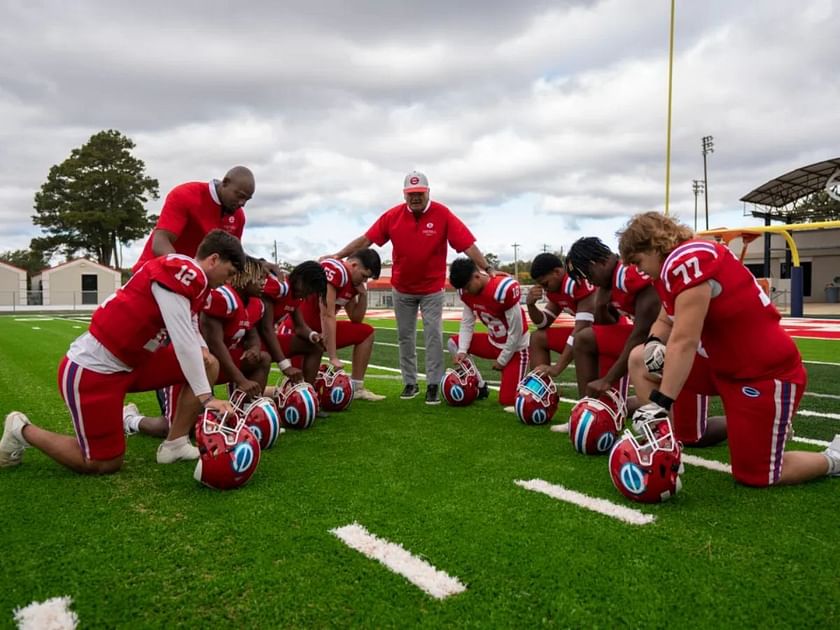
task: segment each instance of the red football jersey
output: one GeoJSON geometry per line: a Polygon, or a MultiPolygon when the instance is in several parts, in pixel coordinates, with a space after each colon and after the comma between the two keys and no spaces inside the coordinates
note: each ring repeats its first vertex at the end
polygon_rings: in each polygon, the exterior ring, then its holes
{"type": "MultiPolygon", "coordinates": [[[[521,289],[519,283],[509,276],[497,275],[492,277],[482,291],[477,295],[473,295],[463,290],[459,290],[459,297],[475,314],[475,316],[488,328],[488,339],[495,346],[500,348],[505,345],[508,335],[508,325],[505,313],[510,308],[520,304],[521,289]]],[[[525,309],[519,306],[523,330],[527,332],[527,322],[525,318],[525,309]]]]}
{"type": "Polygon", "coordinates": [[[264,304],[260,298],[251,298],[246,305],[235,289],[228,285],[224,285],[211,291],[204,309],[206,314],[223,322],[223,337],[225,345],[231,350],[240,346],[247,332],[258,324],[264,312],[264,304]]]}
{"type": "Polygon", "coordinates": [[[577,307],[578,303],[595,292],[595,288],[585,279],[580,282],[575,281],[569,274],[566,274],[558,291],[552,292],[546,292],[546,298],[552,303],[558,306],[558,309],[553,309],[559,315],[562,310],[566,310],[574,315],[577,311],[577,307]]]}
{"type": "Polygon", "coordinates": [[[417,219],[405,203],[389,209],[368,229],[365,236],[380,247],[390,240],[392,244],[393,268],[391,282],[395,289],[402,293],[424,295],[443,290],[445,284],[447,245],[461,253],[475,243],[475,237],[457,216],[442,204],[431,200],[426,211],[417,219]]]}
{"type": "Polygon", "coordinates": [[[613,284],[611,292],[611,305],[623,314],[630,316],[635,315],[635,305],[637,294],[646,287],[653,285],[653,279],[634,265],[629,265],[619,261],[615,268],[613,275],[613,284]]]}
{"type": "MultiPolygon", "coordinates": [[[[336,289],[336,307],[337,311],[359,293],[352,282],[348,265],[342,260],[330,258],[320,262],[325,272],[327,282],[336,289]]],[[[311,295],[301,303],[301,313],[306,324],[315,331],[321,332],[319,295],[311,295]]]]}
{"type": "Polygon", "coordinates": [[[180,254],[169,255],[153,259],[144,265],[114,294],[105,300],[96,310],[91,319],[90,332],[98,340],[115,356],[128,366],[136,367],[161,346],[167,337],[162,315],[151,291],[152,283],[157,283],[173,292],[185,296],[191,303],[191,310],[194,314],[200,311],[207,297],[208,283],[205,273],[195,260],[180,254]]]}
{"type": "Polygon", "coordinates": [[[263,296],[273,303],[274,322],[275,324],[289,315],[299,308],[303,300],[292,295],[292,291],[287,279],[281,281],[274,274],[269,274],[266,279],[263,289],[263,296]]]}
{"type": "Polygon", "coordinates": [[[777,377],[797,368],[801,363],[801,357],[795,343],[779,324],[780,314],[749,271],[725,245],[702,240],[692,240],[684,243],[673,250],[663,263],[660,274],[663,303],[668,314],[673,315],[675,299],[682,291],[708,281],[712,287],[712,296],[701,334],[701,341],[714,372],[731,379],[750,380],[777,377]]]}
{"type": "MultiPolygon", "coordinates": [[[[175,234],[177,238],[174,244],[176,252],[192,257],[196,255],[199,244],[207,234],[214,229],[222,229],[241,239],[245,223],[245,213],[241,207],[231,214],[224,213],[215,191],[215,181],[208,182],[190,182],[174,187],[167,196],[155,228],[169,231],[175,234]]],[[[131,271],[136,272],[143,264],[154,257],[152,249],[153,233],[147,240],[140,258],[131,271]]]]}

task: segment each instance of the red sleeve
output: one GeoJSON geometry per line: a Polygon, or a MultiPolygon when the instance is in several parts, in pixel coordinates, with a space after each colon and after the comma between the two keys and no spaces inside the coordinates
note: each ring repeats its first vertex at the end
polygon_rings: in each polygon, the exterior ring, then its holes
{"type": "Polygon", "coordinates": [[[246,220],[245,214],[243,208],[238,208],[235,214],[236,222],[236,227],[233,233],[241,242],[246,220]]]}
{"type": "Polygon", "coordinates": [[[233,290],[229,285],[224,285],[209,292],[208,300],[204,308],[204,312],[210,316],[219,319],[227,319],[236,309],[237,305],[233,295],[233,290]]]}
{"type": "Polygon", "coordinates": [[[285,282],[281,282],[274,274],[269,273],[266,279],[263,289],[263,295],[275,301],[280,299],[286,296],[288,292],[288,284],[285,282]]]}
{"type": "Polygon", "coordinates": [[[624,279],[624,289],[627,294],[631,295],[635,295],[646,287],[653,285],[653,280],[645,273],[640,270],[634,265],[627,265],[626,273],[624,279]]]}
{"type": "Polygon", "coordinates": [[[155,228],[169,231],[179,237],[187,223],[189,216],[189,197],[187,190],[184,186],[177,186],[167,195],[155,228]]]}
{"type": "Polygon", "coordinates": [[[373,225],[369,228],[365,234],[365,237],[378,246],[384,245],[390,238],[390,218],[394,209],[392,208],[381,215],[373,225]]]}
{"type": "Polygon", "coordinates": [[[661,275],[663,283],[668,294],[675,296],[685,290],[708,280],[716,275],[722,261],[722,254],[713,243],[702,241],[690,241],[681,245],[672,252],[663,264],[661,275]]]}
{"type": "Polygon", "coordinates": [[[447,224],[447,239],[451,247],[460,253],[467,249],[475,243],[475,237],[461,220],[453,213],[449,210],[447,224]]]}
{"type": "Polygon", "coordinates": [[[330,258],[321,262],[321,265],[325,272],[328,283],[332,285],[339,291],[350,283],[349,273],[343,263],[339,260],[330,258]]]}
{"type": "Polygon", "coordinates": [[[178,254],[170,254],[151,261],[150,276],[151,280],[158,283],[166,288],[187,298],[192,302],[202,296],[207,287],[207,279],[205,273],[192,258],[178,254]]]}
{"type": "Polygon", "coordinates": [[[574,281],[572,297],[577,303],[595,292],[595,289],[585,278],[582,282],[574,281]]]}
{"type": "Polygon", "coordinates": [[[507,310],[513,306],[519,304],[521,293],[521,288],[518,282],[511,277],[503,277],[501,281],[496,285],[494,293],[494,299],[503,305],[504,309],[507,310]]]}

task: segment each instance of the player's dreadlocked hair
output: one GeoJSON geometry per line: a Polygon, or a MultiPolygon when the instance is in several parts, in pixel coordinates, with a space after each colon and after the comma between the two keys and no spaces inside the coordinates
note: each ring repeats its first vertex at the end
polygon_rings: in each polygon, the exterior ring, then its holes
{"type": "Polygon", "coordinates": [[[584,237],[579,239],[573,244],[568,253],[565,262],[566,270],[572,278],[579,281],[586,278],[589,272],[592,263],[603,261],[610,257],[614,253],[597,237],[584,237]]]}
{"type": "Polygon", "coordinates": [[[449,276],[450,282],[455,289],[463,289],[467,284],[477,270],[477,266],[472,259],[465,257],[459,257],[454,260],[450,267],[450,272],[449,276]]]}
{"type": "Polygon", "coordinates": [[[326,292],[327,283],[325,271],[317,261],[309,260],[301,263],[294,267],[290,273],[288,279],[289,285],[295,293],[296,297],[302,298],[312,294],[315,294],[321,297],[325,296],[326,292]],[[297,294],[298,288],[301,293],[297,294]]]}
{"type": "Polygon", "coordinates": [[[532,279],[536,280],[542,277],[556,269],[564,266],[563,260],[558,256],[552,253],[541,253],[535,257],[531,264],[530,275],[532,279]]]}
{"type": "Polygon", "coordinates": [[[266,273],[262,266],[261,262],[257,259],[246,255],[244,267],[231,279],[230,284],[236,289],[244,289],[250,283],[260,283],[264,278],[266,273]]]}

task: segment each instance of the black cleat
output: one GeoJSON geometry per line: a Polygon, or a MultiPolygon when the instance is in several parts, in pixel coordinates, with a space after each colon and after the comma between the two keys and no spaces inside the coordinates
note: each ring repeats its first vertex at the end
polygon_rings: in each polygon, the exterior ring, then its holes
{"type": "Polygon", "coordinates": [[[400,398],[405,400],[412,399],[419,394],[419,387],[415,384],[406,384],[400,396],[400,398]]]}
{"type": "Polygon", "coordinates": [[[426,387],[425,403],[428,405],[436,405],[441,403],[440,399],[438,395],[438,390],[439,386],[436,384],[431,384],[426,387]]]}
{"type": "Polygon", "coordinates": [[[487,399],[489,396],[489,389],[486,383],[484,385],[479,387],[478,391],[477,400],[487,399]]]}

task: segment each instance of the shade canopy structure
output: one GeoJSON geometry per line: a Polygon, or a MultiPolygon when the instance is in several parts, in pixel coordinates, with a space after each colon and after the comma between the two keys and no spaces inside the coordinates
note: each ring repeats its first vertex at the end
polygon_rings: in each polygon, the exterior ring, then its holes
{"type": "Polygon", "coordinates": [[[829,209],[799,207],[796,202],[804,197],[826,190],[833,191],[838,199],[837,191],[840,186],[840,157],[838,157],[798,168],[772,179],[751,191],[740,199],[745,205],[745,214],[788,223],[799,223],[819,221],[828,218],[829,209]],[[752,210],[747,213],[748,204],[752,204],[752,210]]]}

